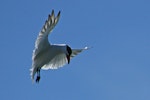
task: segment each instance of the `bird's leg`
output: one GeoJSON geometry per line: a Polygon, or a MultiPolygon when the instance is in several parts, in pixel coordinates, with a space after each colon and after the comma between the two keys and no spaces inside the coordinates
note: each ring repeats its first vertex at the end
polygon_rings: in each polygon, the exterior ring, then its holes
{"type": "Polygon", "coordinates": [[[37,69],[37,75],[36,82],[39,83],[40,77],[40,69],[37,69]]]}

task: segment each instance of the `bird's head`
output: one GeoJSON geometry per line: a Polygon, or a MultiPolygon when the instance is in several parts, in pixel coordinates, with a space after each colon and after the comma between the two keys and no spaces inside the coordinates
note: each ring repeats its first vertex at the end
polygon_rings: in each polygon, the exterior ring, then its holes
{"type": "Polygon", "coordinates": [[[66,57],[68,61],[68,65],[70,62],[70,57],[72,53],[72,49],[67,45],[66,44],[66,48],[67,54],[66,52],[66,57]]]}

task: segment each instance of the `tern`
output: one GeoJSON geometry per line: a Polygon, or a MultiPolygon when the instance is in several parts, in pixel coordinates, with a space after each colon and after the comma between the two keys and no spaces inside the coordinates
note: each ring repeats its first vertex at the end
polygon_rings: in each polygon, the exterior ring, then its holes
{"type": "Polygon", "coordinates": [[[63,66],[68,63],[68,64],[70,63],[70,59],[72,58],[84,50],[86,50],[89,48],[87,47],[80,49],[73,49],[69,46],[66,44],[53,44],[49,43],[48,39],[48,35],[52,32],[53,28],[55,27],[59,20],[61,11],[58,12],[57,16],[55,16],[54,11],[53,9],[51,13],[51,14],[48,15],[48,19],[46,21],[44,25],[39,33],[39,34],[35,42],[35,49],[33,50],[32,59],[32,66],[30,70],[31,72],[31,78],[33,82],[35,74],[37,74],[36,80],[35,81],[38,83],[40,79],[40,71],[41,69],[45,70],[52,69],[57,69],[63,66]]]}

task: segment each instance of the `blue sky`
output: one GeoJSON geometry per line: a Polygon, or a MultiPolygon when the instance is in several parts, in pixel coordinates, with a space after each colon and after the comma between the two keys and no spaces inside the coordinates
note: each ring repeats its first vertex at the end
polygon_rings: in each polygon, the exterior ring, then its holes
{"type": "Polygon", "coordinates": [[[1,28],[0,45],[0,56],[0,68],[1,66],[0,75],[1,76],[0,83],[0,100],[150,100],[150,5],[150,1],[146,0],[107,0],[103,1],[97,0],[93,0],[89,1],[85,0],[67,0],[63,1],[49,0],[40,0],[36,1],[32,0],[0,0],[0,24],[1,28]],[[41,79],[39,84],[32,84],[29,73],[29,70],[31,66],[31,58],[35,40],[47,17],[51,12],[53,8],[56,13],[61,9],[61,17],[53,32],[49,37],[49,41],[52,43],[65,43],[69,45],[73,48],[81,48],[85,46],[92,46],[93,48],[84,52],[72,59],[71,63],[57,70],[41,71],[41,79]]]}

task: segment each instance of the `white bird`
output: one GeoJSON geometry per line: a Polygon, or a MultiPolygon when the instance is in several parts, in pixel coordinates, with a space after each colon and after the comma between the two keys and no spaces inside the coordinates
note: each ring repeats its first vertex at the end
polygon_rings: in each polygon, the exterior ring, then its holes
{"type": "Polygon", "coordinates": [[[40,31],[35,43],[35,49],[33,50],[32,59],[32,68],[30,69],[31,73],[31,77],[32,81],[34,81],[34,77],[36,73],[37,75],[36,82],[39,82],[40,78],[40,69],[46,70],[51,69],[56,69],[63,66],[67,63],[69,64],[70,62],[70,58],[74,57],[75,56],[79,53],[83,51],[84,50],[88,49],[88,47],[86,47],[82,49],[71,49],[68,45],[64,44],[50,44],[48,40],[48,36],[52,31],[54,27],[55,27],[59,20],[60,16],[60,10],[57,15],[58,16],[55,16],[54,11],[53,9],[51,15],[48,16],[48,18],[45,23],[41,31],[40,31]]]}

